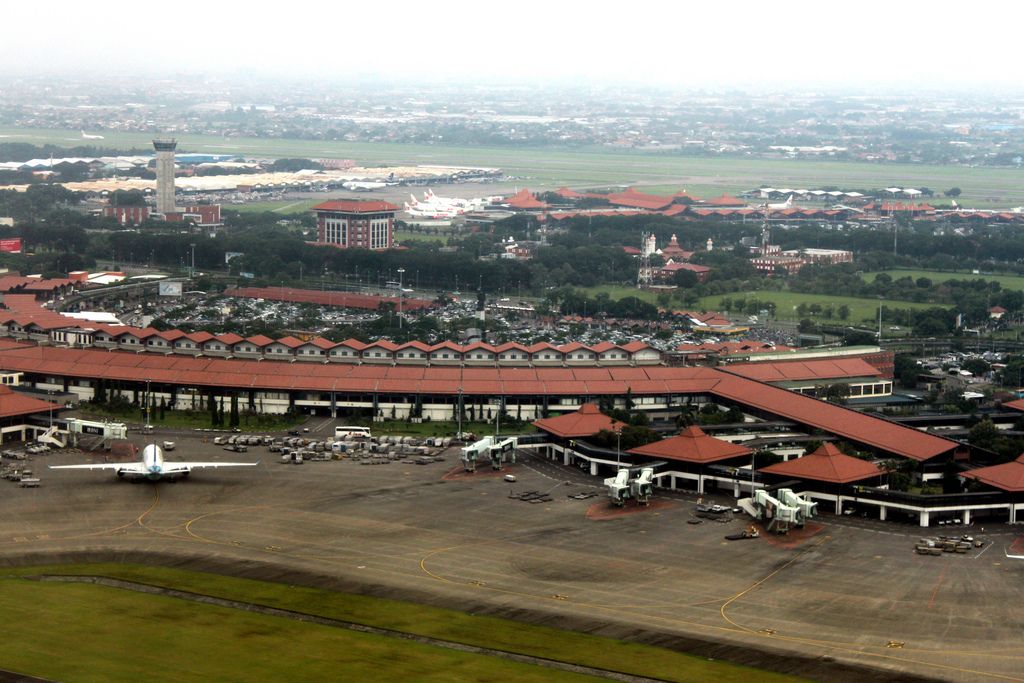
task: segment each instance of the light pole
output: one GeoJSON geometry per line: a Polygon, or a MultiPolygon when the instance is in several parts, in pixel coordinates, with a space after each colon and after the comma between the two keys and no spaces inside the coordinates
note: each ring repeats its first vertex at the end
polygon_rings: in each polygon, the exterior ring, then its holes
{"type": "Polygon", "coordinates": [[[190,277],[193,278],[195,277],[195,243],[190,243],[191,251],[191,260],[190,277]]]}
{"type": "Polygon", "coordinates": [[[146,380],[146,390],[144,398],[145,403],[146,423],[147,428],[151,425],[150,402],[150,380],[146,380]]]}
{"type": "Polygon", "coordinates": [[[457,419],[458,427],[457,438],[461,440],[462,438],[462,423],[463,401],[463,389],[460,385],[457,390],[458,394],[456,410],[457,410],[457,419]]]}
{"type": "Polygon", "coordinates": [[[617,460],[616,473],[620,470],[621,466],[621,427],[616,430],[617,443],[616,452],[617,460]]]}
{"type": "Polygon", "coordinates": [[[402,303],[404,295],[404,289],[403,278],[405,270],[404,268],[398,268],[397,271],[399,275],[399,297],[398,308],[399,328],[402,329],[402,303]]]}
{"type": "Polygon", "coordinates": [[[47,389],[49,408],[49,426],[52,430],[53,424],[53,403],[52,399],[53,391],[52,389],[47,389]]]}

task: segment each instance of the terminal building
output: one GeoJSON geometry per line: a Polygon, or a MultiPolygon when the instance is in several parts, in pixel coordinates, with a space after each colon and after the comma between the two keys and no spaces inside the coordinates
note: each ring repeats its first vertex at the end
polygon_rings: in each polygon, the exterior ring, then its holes
{"type": "Polygon", "coordinates": [[[316,244],[345,249],[350,248],[361,248],[375,250],[382,250],[392,248],[394,240],[394,220],[399,207],[385,201],[336,200],[321,203],[310,209],[316,214],[317,226],[317,237],[316,244]]]}

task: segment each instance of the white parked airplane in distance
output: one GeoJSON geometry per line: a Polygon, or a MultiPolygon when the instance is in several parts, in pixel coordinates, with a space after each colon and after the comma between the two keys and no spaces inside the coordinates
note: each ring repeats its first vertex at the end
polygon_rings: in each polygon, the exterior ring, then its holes
{"type": "Polygon", "coordinates": [[[81,134],[82,139],[93,140],[100,140],[105,139],[104,136],[97,134],[88,134],[82,129],[81,134]]]}
{"type": "Polygon", "coordinates": [[[119,478],[155,481],[188,477],[192,469],[251,466],[257,466],[258,462],[239,463],[235,462],[169,462],[164,460],[163,450],[156,444],[146,445],[142,452],[142,460],[137,462],[106,463],[54,466],[49,467],[53,469],[114,470],[119,478]]]}
{"type": "Polygon", "coordinates": [[[777,209],[779,210],[791,208],[793,204],[793,195],[789,195],[789,196],[785,202],[777,203],[768,203],[767,206],[768,209],[777,209]]]}
{"type": "Polygon", "coordinates": [[[387,187],[390,184],[383,182],[377,182],[367,181],[363,182],[359,181],[349,181],[342,183],[342,188],[351,191],[371,191],[387,187]]]}

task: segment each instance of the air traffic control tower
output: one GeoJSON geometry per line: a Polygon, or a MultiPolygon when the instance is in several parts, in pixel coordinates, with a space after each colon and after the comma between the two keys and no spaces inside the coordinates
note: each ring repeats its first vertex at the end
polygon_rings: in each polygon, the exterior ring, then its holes
{"type": "Polygon", "coordinates": [[[175,161],[176,139],[155,139],[153,145],[156,152],[156,176],[157,180],[156,201],[156,212],[162,214],[174,213],[176,209],[175,204],[175,161]]]}

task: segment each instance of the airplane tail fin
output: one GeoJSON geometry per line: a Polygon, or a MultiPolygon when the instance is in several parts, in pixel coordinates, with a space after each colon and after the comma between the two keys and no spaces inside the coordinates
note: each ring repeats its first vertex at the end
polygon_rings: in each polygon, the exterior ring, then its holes
{"type": "Polygon", "coordinates": [[[959,207],[958,203],[954,200],[951,200],[952,206],[955,209],[959,208],[959,207]]]}

